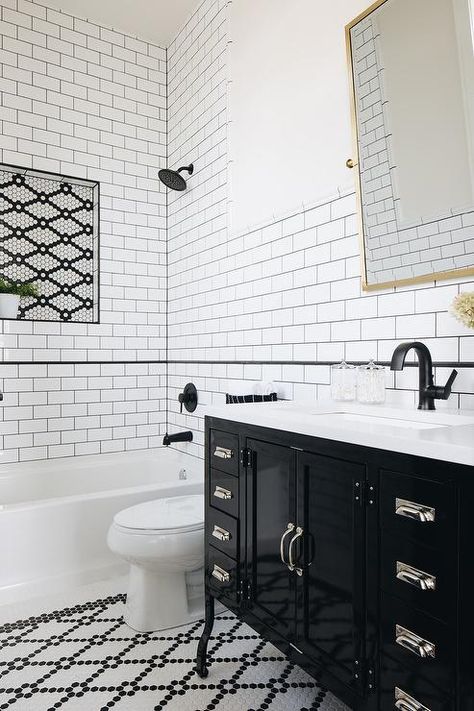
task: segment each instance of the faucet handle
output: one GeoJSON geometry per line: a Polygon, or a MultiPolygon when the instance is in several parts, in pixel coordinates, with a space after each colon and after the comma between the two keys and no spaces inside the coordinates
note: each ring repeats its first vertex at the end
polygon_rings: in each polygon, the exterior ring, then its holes
{"type": "Polygon", "coordinates": [[[445,386],[444,387],[443,394],[443,398],[441,399],[448,399],[451,394],[452,386],[459,372],[455,369],[453,369],[451,374],[445,386]]]}
{"type": "Polygon", "coordinates": [[[452,386],[458,374],[457,370],[453,369],[453,370],[445,386],[432,386],[428,389],[432,394],[433,399],[439,399],[446,400],[451,396],[452,386]]]}

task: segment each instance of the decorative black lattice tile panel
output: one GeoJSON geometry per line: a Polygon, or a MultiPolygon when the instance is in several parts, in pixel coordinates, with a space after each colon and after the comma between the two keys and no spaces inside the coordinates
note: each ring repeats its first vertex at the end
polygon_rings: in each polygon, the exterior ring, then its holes
{"type": "Polygon", "coordinates": [[[34,284],[38,291],[38,297],[21,298],[19,318],[31,320],[53,320],[79,322],[96,322],[98,318],[98,293],[99,183],[4,165],[0,165],[0,276],[10,281],[23,284],[34,284]]]}
{"type": "Polygon", "coordinates": [[[197,645],[203,622],[150,634],[134,632],[122,620],[124,596],[120,595],[72,606],[0,627],[0,708],[21,711],[208,711],[349,711],[349,709],[300,669],[291,663],[274,647],[260,638],[253,630],[229,613],[217,618],[210,646],[210,670],[207,679],[200,679],[193,670],[197,645]]]}

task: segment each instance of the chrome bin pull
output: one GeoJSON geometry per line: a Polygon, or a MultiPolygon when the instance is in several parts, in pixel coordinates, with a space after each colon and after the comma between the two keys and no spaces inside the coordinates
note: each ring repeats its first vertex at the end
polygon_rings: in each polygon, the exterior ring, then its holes
{"type": "Polygon", "coordinates": [[[395,708],[399,711],[431,711],[430,709],[419,702],[397,687],[395,689],[395,708]]]}
{"type": "Polygon", "coordinates": [[[436,591],[436,576],[431,575],[399,561],[396,562],[396,578],[402,582],[409,584],[423,591],[436,591]]]}
{"type": "Polygon", "coordinates": [[[410,631],[400,625],[396,625],[396,643],[417,656],[424,659],[429,658],[436,658],[436,645],[422,638],[410,631]]]}
{"type": "Polygon", "coordinates": [[[415,503],[407,500],[396,498],[395,509],[395,513],[400,516],[415,520],[421,523],[430,523],[435,521],[436,513],[435,508],[415,503]]]}
{"type": "Polygon", "coordinates": [[[218,565],[214,564],[213,569],[211,575],[220,582],[222,583],[226,583],[230,582],[230,576],[229,572],[226,571],[220,567],[218,565]]]}
{"type": "Polygon", "coordinates": [[[215,497],[224,500],[230,500],[234,497],[231,491],[224,488],[216,485],[215,488],[213,495],[215,497]]]}
{"type": "Polygon", "coordinates": [[[213,529],[212,536],[220,541],[225,542],[227,542],[231,540],[231,536],[230,532],[220,527],[221,526],[214,525],[213,529]]]}
{"type": "Polygon", "coordinates": [[[234,456],[234,450],[228,448],[220,447],[222,446],[217,446],[215,447],[214,456],[216,457],[227,460],[233,458],[234,456]]]}

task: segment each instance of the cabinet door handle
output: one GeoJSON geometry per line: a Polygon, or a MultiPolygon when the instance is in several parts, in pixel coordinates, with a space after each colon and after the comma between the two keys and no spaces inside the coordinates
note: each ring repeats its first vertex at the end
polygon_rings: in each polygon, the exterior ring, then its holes
{"type": "Polygon", "coordinates": [[[429,657],[436,658],[436,645],[422,638],[410,631],[399,625],[396,625],[396,643],[417,656],[425,659],[429,657]]]}
{"type": "Polygon", "coordinates": [[[415,520],[421,523],[430,523],[435,521],[436,511],[434,508],[398,498],[396,498],[395,513],[400,516],[415,520]]]}
{"type": "Polygon", "coordinates": [[[215,488],[213,495],[215,497],[224,500],[229,500],[233,498],[233,496],[232,491],[226,489],[222,487],[216,485],[215,488]]]}
{"type": "Polygon", "coordinates": [[[430,711],[430,709],[419,702],[397,687],[395,690],[395,708],[401,711],[430,711]]]}
{"type": "Polygon", "coordinates": [[[298,576],[302,576],[303,572],[302,568],[298,567],[295,562],[293,558],[293,547],[298,538],[300,538],[303,534],[303,528],[297,526],[295,534],[290,541],[288,554],[289,558],[289,562],[288,566],[291,571],[295,571],[298,576]]]}
{"type": "Polygon", "coordinates": [[[436,576],[429,574],[405,564],[401,562],[397,561],[396,566],[396,578],[401,581],[409,584],[423,591],[436,591],[436,576]]]}
{"type": "Polygon", "coordinates": [[[287,536],[295,529],[295,525],[292,523],[288,523],[287,528],[283,533],[281,537],[280,544],[280,555],[282,563],[288,567],[289,569],[289,564],[286,560],[284,554],[284,543],[287,536]]]}
{"type": "Polygon", "coordinates": [[[214,564],[213,569],[211,575],[220,582],[223,583],[228,583],[230,580],[230,573],[226,571],[220,567],[218,565],[214,564]]]}
{"type": "Polygon", "coordinates": [[[214,456],[216,457],[227,460],[233,458],[234,454],[234,450],[228,448],[220,447],[222,446],[217,446],[215,447],[214,456]]]}
{"type": "Polygon", "coordinates": [[[220,541],[225,542],[227,542],[231,540],[231,536],[230,532],[216,525],[214,525],[213,529],[212,536],[220,541]]]}

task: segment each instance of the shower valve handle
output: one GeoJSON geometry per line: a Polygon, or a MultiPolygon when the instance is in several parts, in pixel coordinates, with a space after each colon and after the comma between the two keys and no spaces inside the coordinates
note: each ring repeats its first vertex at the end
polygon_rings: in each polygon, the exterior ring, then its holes
{"type": "Polygon", "coordinates": [[[193,383],[188,383],[184,388],[182,393],[178,394],[178,400],[180,404],[180,413],[184,412],[183,411],[183,404],[188,412],[194,412],[197,406],[198,398],[197,391],[193,383]]]}

